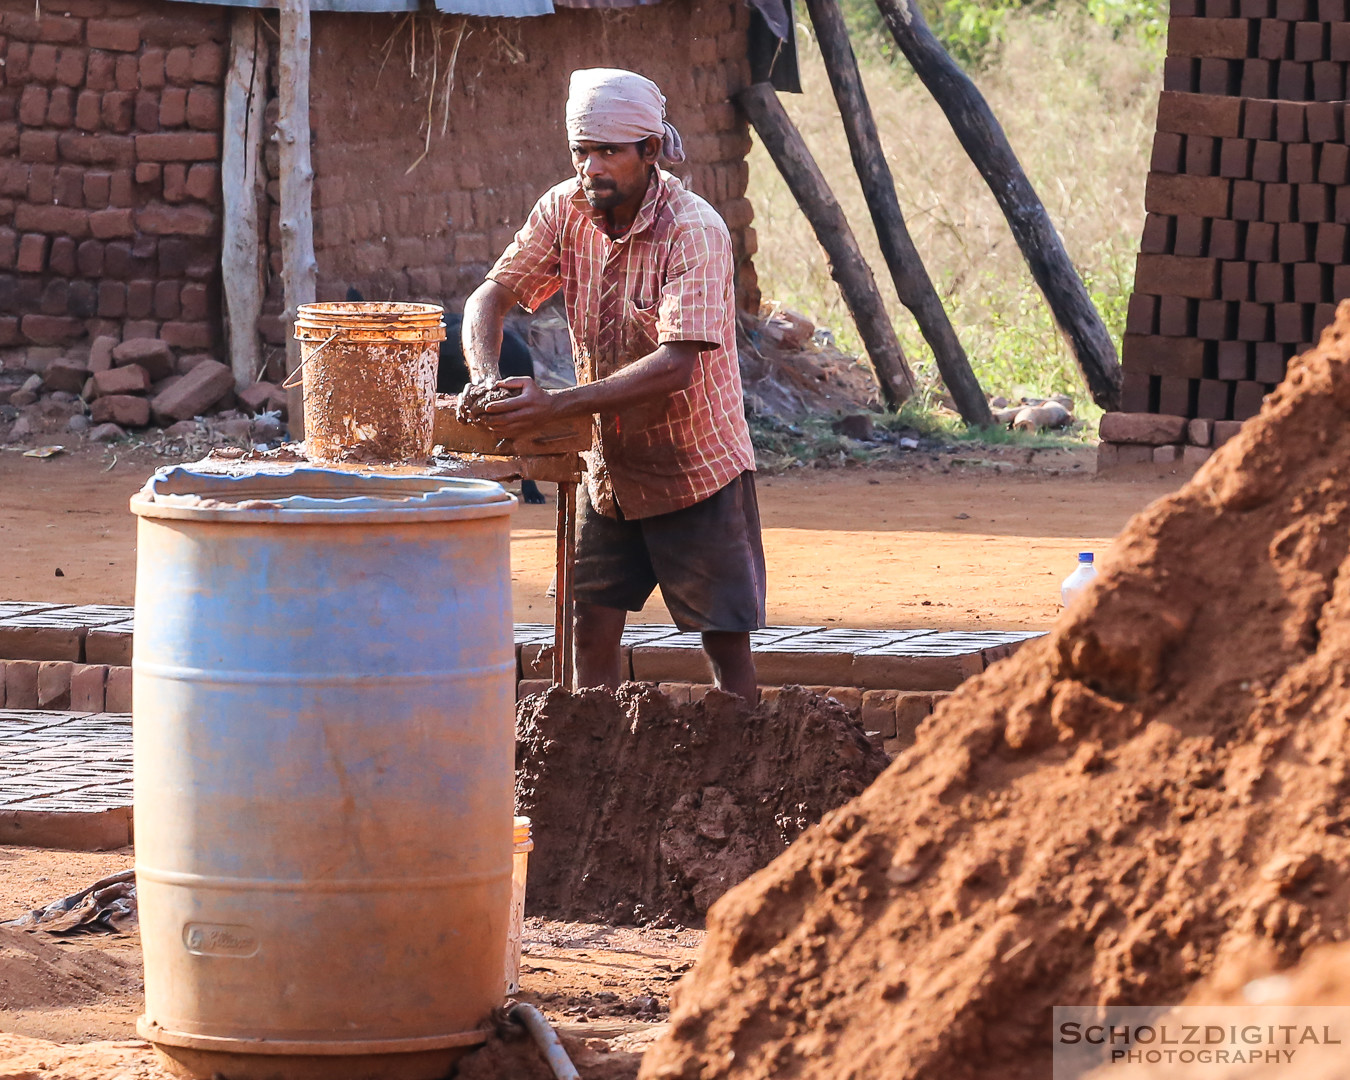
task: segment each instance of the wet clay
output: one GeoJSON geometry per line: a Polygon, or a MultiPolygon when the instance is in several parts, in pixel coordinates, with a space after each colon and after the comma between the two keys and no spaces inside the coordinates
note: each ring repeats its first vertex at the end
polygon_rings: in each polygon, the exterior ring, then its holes
{"type": "Polygon", "coordinates": [[[590,689],[574,695],[556,688],[521,702],[517,722],[517,813],[531,817],[536,848],[530,857],[527,912],[565,919],[597,919],[617,923],[698,924],[717,897],[767,864],[822,815],[859,793],[886,768],[887,759],[839,704],[797,688],[786,688],[776,702],[751,709],[738,697],[714,691],[696,704],[675,705],[650,684],[625,684],[616,694],[590,689]]]}
{"type": "Polygon", "coordinates": [[[916,744],[858,799],[831,813],[772,865],[713,907],[701,959],[675,992],[671,1032],[645,1057],[644,1080],[739,1078],[1044,1078],[1051,1073],[1050,1009],[1055,1004],[1163,1004],[1182,1000],[1202,976],[1238,956],[1259,953],[1273,967],[1292,965],[1308,947],[1345,936],[1350,892],[1350,311],[1345,304],[1318,348],[1298,359],[1262,411],[1182,489],[1135,517],[1103,560],[1099,581],[1045,637],[961,687],[919,730],[916,744]]]}
{"type": "Polygon", "coordinates": [[[469,383],[459,395],[456,411],[458,419],[464,423],[485,424],[488,416],[487,405],[506,400],[516,395],[510,389],[482,383],[469,383]]]}

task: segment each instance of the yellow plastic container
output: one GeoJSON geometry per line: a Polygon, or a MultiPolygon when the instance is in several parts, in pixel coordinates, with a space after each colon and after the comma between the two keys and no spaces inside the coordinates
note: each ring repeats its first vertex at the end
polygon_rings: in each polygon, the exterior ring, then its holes
{"type": "Polygon", "coordinates": [[[518,816],[514,818],[511,908],[508,923],[508,933],[505,963],[505,993],[509,996],[519,992],[519,977],[521,960],[528,857],[534,846],[531,831],[531,819],[518,816]]]}

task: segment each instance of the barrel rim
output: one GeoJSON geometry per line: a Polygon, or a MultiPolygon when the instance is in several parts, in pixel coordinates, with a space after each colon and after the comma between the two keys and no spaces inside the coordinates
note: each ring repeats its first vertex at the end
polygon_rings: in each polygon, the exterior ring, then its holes
{"type": "Polygon", "coordinates": [[[424,1036],[371,1040],[277,1040],[194,1034],[165,1028],[145,1013],[137,1018],[136,1029],[139,1036],[153,1043],[190,1049],[253,1054],[287,1056],[356,1056],[439,1050],[472,1045],[486,1041],[487,1030],[480,1028],[438,1036],[424,1036]]]}
{"type": "Polygon", "coordinates": [[[245,524],[360,525],[385,522],[414,523],[485,518],[510,515],[518,500],[495,481],[425,472],[331,469],[308,464],[224,474],[197,470],[182,464],[159,469],[130,500],[130,509],[140,518],[245,524]]]}

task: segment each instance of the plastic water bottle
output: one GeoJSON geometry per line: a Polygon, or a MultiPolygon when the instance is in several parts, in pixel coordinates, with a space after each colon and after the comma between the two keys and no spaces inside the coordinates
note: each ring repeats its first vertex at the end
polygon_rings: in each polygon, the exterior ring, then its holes
{"type": "Polygon", "coordinates": [[[1078,556],[1078,564],[1075,570],[1062,582],[1061,593],[1063,606],[1068,607],[1077,596],[1084,591],[1097,576],[1094,564],[1094,557],[1092,552],[1080,552],[1078,556]]]}

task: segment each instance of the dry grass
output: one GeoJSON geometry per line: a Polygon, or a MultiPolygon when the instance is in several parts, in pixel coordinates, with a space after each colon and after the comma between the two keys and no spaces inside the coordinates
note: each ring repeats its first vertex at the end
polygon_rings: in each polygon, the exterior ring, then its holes
{"type": "MultiPolygon", "coordinates": [[[[1025,16],[1010,21],[1000,54],[975,77],[1067,245],[1118,345],[1143,221],[1143,193],[1161,75],[1161,49],[1132,34],[1118,37],[1082,16],[1025,16]]],[[[864,62],[864,79],[909,227],[986,392],[1008,394],[1065,392],[1088,404],[1080,376],[992,196],[953,135],[941,111],[907,67],[864,62]]],[[[812,232],[762,146],[756,145],[751,158],[751,189],[760,249],[756,262],[765,296],[810,314],[854,350],[859,342],[812,232]]],[[[846,212],[884,294],[911,363],[928,387],[934,384],[933,362],[912,319],[896,300],[851,163],[833,95],[807,26],[800,26],[804,95],[781,95],[846,212]]]]}

